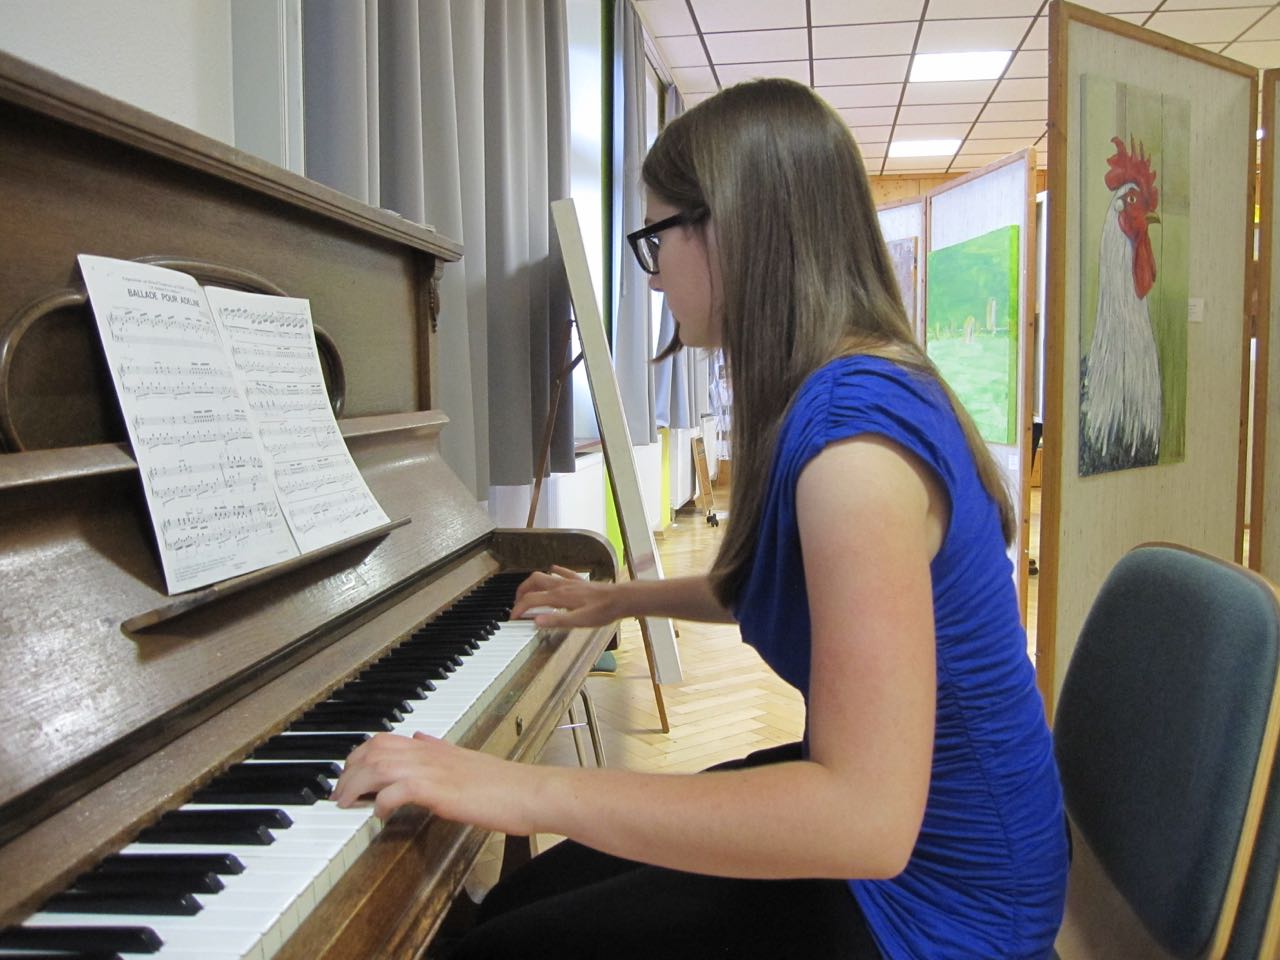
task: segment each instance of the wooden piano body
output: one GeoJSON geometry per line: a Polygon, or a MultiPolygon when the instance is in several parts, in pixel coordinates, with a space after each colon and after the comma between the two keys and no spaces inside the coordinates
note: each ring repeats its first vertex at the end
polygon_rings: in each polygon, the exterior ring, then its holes
{"type": "MultiPolygon", "coordinates": [[[[462,249],[446,238],[9,57],[0,54],[0,432],[0,597],[0,927],[20,922],[47,898],[302,712],[404,634],[496,570],[542,568],[554,560],[609,579],[617,574],[611,548],[593,533],[498,530],[440,456],[439,433],[447,418],[431,410],[438,273],[462,249]],[[167,603],[149,521],[74,260],[80,252],[169,262],[203,280],[310,299],[329,386],[349,448],[388,516],[411,521],[378,539],[270,572],[254,584],[145,630],[125,631],[123,622],[167,603]]],[[[434,932],[486,838],[483,833],[409,809],[400,811],[276,954],[282,957],[416,956],[434,932]]],[[[577,630],[543,634],[461,733],[461,742],[504,756],[535,758],[613,631],[577,630]]]]}

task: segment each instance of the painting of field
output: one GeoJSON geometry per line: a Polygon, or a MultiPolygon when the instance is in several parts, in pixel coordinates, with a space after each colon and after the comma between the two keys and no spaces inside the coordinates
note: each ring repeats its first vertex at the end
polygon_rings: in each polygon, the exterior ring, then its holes
{"type": "Polygon", "coordinates": [[[930,251],[927,258],[928,295],[926,311],[927,351],[972,418],[984,440],[1005,445],[1016,443],[1019,286],[1019,228],[1014,224],[941,249],[930,251]]]}

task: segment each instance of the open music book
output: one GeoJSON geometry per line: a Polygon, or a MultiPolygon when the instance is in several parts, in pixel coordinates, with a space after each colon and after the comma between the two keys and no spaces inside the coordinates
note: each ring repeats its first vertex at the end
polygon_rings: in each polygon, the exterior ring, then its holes
{"type": "Polygon", "coordinates": [[[308,301],[202,286],[188,274],[147,264],[81,254],[79,262],[141,476],[169,594],[182,592],[299,556],[389,522],[349,454],[331,408],[321,372],[308,301]]]}

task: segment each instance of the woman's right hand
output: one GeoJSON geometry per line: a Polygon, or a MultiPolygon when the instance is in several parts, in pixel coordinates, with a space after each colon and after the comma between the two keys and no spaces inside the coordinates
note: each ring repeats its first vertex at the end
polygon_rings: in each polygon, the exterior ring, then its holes
{"type": "Polygon", "coordinates": [[[531,619],[539,627],[556,628],[605,626],[627,615],[622,608],[619,592],[621,584],[610,582],[593,582],[564,567],[552,566],[550,572],[534,572],[518,587],[511,617],[516,619],[537,608],[554,608],[539,612],[531,619]]]}

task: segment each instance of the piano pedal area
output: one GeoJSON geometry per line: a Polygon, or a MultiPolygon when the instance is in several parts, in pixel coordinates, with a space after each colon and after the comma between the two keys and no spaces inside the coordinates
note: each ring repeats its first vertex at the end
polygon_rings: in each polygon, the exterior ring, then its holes
{"type": "Polygon", "coordinates": [[[274,736],[198,790],[187,804],[169,812],[49,899],[22,924],[0,930],[0,958],[99,960],[136,957],[269,960],[379,833],[381,825],[369,807],[343,810],[327,801],[347,752],[379,731],[447,737],[465,725],[486,691],[509,676],[538,632],[532,622],[509,620],[515,591],[527,572],[511,571],[496,574],[427,621],[274,736]]]}

